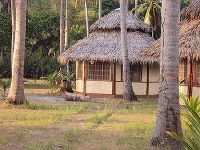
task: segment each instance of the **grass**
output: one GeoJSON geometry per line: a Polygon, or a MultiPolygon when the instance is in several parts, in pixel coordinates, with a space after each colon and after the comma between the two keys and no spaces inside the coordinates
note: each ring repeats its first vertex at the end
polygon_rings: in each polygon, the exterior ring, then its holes
{"type": "Polygon", "coordinates": [[[1,103],[0,108],[0,124],[3,125],[7,125],[15,127],[15,126],[30,127],[30,128],[41,127],[45,128],[50,126],[53,125],[66,121],[70,115],[77,113],[81,111],[84,111],[94,106],[90,104],[84,104],[77,105],[53,104],[43,103],[29,102],[29,103],[23,106],[14,106],[8,105],[4,103],[1,103]]]}
{"type": "Polygon", "coordinates": [[[27,82],[25,84],[25,93],[38,94],[44,94],[42,95],[51,94],[51,95],[54,94],[52,95],[59,93],[58,91],[60,90],[58,90],[52,89],[49,83],[47,82],[49,81],[43,80],[27,80],[27,82]]]}
{"type": "MultiPolygon", "coordinates": [[[[84,149],[95,150],[144,150],[149,148],[151,135],[155,124],[156,108],[156,101],[153,99],[141,99],[141,102],[137,103],[128,103],[121,100],[100,100],[92,102],[82,103],[71,102],[67,103],[60,103],[38,102],[28,101],[28,103],[22,106],[15,106],[6,104],[0,100],[0,149],[17,150],[55,150],[59,149],[68,150],[80,150],[84,149]]],[[[43,81],[28,81],[26,87],[26,91],[27,92],[42,94],[48,91],[48,85],[43,81]]]]}
{"type": "Polygon", "coordinates": [[[123,149],[144,149],[149,146],[150,138],[155,122],[155,114],[156,102],[148,102],[148,100],[134,104],[128,104],[124,103],[119,107],[111,107],[121,102],[116,100],[109,103],[108,101],[103,101],[84,103],[72,103],[68,104],[37,102],[28,101],[30,102],[28,104],[21,106],[13,106],[0,102],[0,131],[1,135],[0,142],[0,146],[9,149],[13,149],[12,144],[19,143],[19,146],[15,149],[34,150],[39,149],[43,150],[54,149],[73,149],[77,150],[86,149],[103,149],[123,149]],[[25,131],[22,133],[14,131],[17,127],[21,131],[25,131]]]}

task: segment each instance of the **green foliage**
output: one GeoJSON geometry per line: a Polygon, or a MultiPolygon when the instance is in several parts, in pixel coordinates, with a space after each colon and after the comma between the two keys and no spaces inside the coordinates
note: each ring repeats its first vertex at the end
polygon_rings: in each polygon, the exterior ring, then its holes
{"type": "MultiPolygon", "coordinates": [[[[59,54],[59,36],[60,28],[59,30],[60,18],[60,0],[30,0],[28,4],[27,22],[26,39],[25,69],[24,72],[26,78],[30,78],[39,79],[40,77],[44,77],[52,73],[60,68],[60,64],[56,61],[59,54]]],[[[10,61],[11,57],[10,53],[11,49],[11,18],[10,14],[4,14],[0,13],[0,62],[0,74],[5,78],[11,78],[11,65],[10,61]]],[[[68,8],[69,16],[68,14],[69,28],[69,46],[73,45],[79,40],[85,37],[86,35],[85,18],[84,1],[78,1],[77,6],[75,1],[70,1],[68,8]]],[[[98,16],[98,3],[92,0],[88,0],[89,20],[90,25],[97,20],[98,16]]],[[[107,14],[112,10],[119,7],[118,1],[114,0],[103,0],[103,15],[107,14]]]]}
{"type": "Polygon", "coordinates": [[[10,51],[11,39],[10,41],[11,37],[11,19],[10,15],[5,15],[1,13],[0,14],[0,38],[1,36],[0,41],[0,55],[2,52],[3,56],[5,53],[10,51]]]}
{"type": "Polygon", "coordinates": [[[186,7],[190,4],[190,0],[182,0],[181,5],[181,7],[182,9],[186,7]]]}
{"type": "Polygon", "coordinates": [[[138,6],[139,7],[135,10],[135,8],[131,11],[135,11],[136,11],[136,12],[141,19],[144,20],[145,23],[151,26],[154,31],[155,37],[156,39],[160,37],[161,20],[161,3],[157,0],[145,0],[138,6]]]}
{"type": "Polygon", "coordinates": [[[200,148],[200,113],[200,100],[197,96],[197,98],[190,98],[190,99],[185,97],[182,93],[180,97],[184,103],[186,107],[187,113],[186,115],[187,121],[185,121],[186,124],[188,128],[185,135],[183,136],[185,137],[181,137],[176,134],[172,132],[167,132],[168,134],[178,141],[181,142],[186,150],[199,150],[200,148]]]}
{"type": "Polygon", "coordinates": [[[105,15],[107,15],[111,10],[121,7],[119,5],[119,1],[113,0],[103,0],[102,6],[103,10],[102,14],[105,15]]]}
{"type": "Polygon", "coordinates": [[[64,73],[61,69],[60,71],[56,71],[54,72],[49,75],[48,75],[47,79],[50,84],[50,86],[54,89],[59,86],[60,88],[64,88],[64,91],[68,86],[72,87],[70,86],[72,85],[67,85],[66,82],[70,82],[71,84],[71,81],[74,77],[74,73],[68,72],[70,73],[64,73]]]}
{"type": "Polygon", "coordinates": [[[10,79],[0,79],[0,85],[2,88],[5,96],[5,94],[7,89],[10,87],[11,81],[10,79]]]}
{"type": "Polygon", "coordinates": [[[10,62],[10,57],[11,41],[11,19],[10,15],[5,15],[1,13],[0,14],[0,69],[0,75],[2,75],[4,77],[10,77],[11,73],[11,66],[9,62],[10,62]]]}

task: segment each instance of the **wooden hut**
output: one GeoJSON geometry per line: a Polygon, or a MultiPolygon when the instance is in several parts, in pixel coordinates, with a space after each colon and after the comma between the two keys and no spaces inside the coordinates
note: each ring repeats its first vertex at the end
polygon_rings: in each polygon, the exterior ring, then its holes
{"type": "MultiPolygon", "coordinates": [[[[96,96],[108,96],[114,97],[119,96],[123,94],[122,64],[122,59],[120,45],[120,13],[119,9],[116,9],[93,24],[90,29],[91,32],[88,37],[81,40],[63,53],[59,57],[60,63],[65,63],[69,60],[76,61],[76,92],[81,93],[85,95],[96,96]]],[[[159,66],[152,64],[149,66],[136,63],[136,54],[142,49],[149,45],[153,40],[149,33],[150,31],[150,27],[136,17],[131,13],[127,13],[128,46],[129,50],[129,58],[132,63],[131,67],[133,87],[137,95],[156,95],[158,92],[158,88],[157,82],[158,78],[153,78],[160,74],[154,70],[158,70],[159,66]],[[152,68],[152,72],[148,72],[148,68],[152,68]],[[148,79],[147,77],[149,73],[152,78],[148,79]]]]}
{"type": "MultiPolygon", "coordinates": [[[[200,0],[193,0],[189,6],[183,10],[181,14],[180,32],[179,39],[180,37],[179,49],[180,59],[179,72],[180,88],[180,92],[184,93],[185,95],[192,96],[200,96],[200,0]]],[[[156,63],[155,62],[159,63],[160,52],[161,48],[160,39],[159,40],[152,42],[148,47],[138,53],[138,58],[141,62],[152,63],[156,63]]]]}

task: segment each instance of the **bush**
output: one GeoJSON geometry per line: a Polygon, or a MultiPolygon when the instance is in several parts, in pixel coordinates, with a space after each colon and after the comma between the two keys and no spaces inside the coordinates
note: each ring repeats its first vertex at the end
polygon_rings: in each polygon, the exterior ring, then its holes
{"type": "Polygon", "coordinates": [[[186,117],[187,120],[185,122],[188,128],[184,137],[181,137],[176,134],[172,132],[166,132],[175,139],[183,144],[184,148],[184,149],[189,150],[200,150],[200,101],[199,97],[195,98],[190,98],[190,99],[185,97],[185,96],[182,95],[180,96],[184,103],[186,107],[187,112],[186,117]]]}

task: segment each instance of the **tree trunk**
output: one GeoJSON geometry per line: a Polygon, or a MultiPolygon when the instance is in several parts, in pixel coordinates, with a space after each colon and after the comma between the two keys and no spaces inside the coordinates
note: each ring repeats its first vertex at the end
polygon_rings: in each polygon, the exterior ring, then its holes
{"type": "Polygon", "coordinates": [[[68,0],[65,0],[65,46],[67,49],[68,45],[68,0]]]}
{"type": "Polygon", "coordinates": [[[138,4],[138,0],[135,0],[135,16],[137,16],[137,10],[138,4]]]}
{"type": "Polygon", "coordinates": [[[61,0],[60,9],[60,54],[63,52],[65,44],[65,0],[61,0]]]}
{"type": "MultiPolygon", "coordinates": [[[[65,12],[66,10],[65,17],[65,48],[69,47],[68,46],[68,0],[65,0],[65,12]]],[[[67,63],[67,74],[69,71],[70,65],[69,64],[69,60],[67,63]]]]}
{"type": "Polygon", "coordinates": [[[24,88],[24,77],[23,79],[24,71],[24,60],[25,46],[25,42],[26,24],[26,14],[27,0],[17,0],[15,4],[16,6],[16,23],[15,40],[13,58],[12,73],[12,77],[10,90],[7,98],[8,102],[14,104],[18,105],[23,103],[25,101],[24,88]]]}
{"type": "Polygon", "coordinates": [[[130,62],[129,58],[128,57],[127,33],[126,21],[127,5],[127,0],[120,0],[120,16],[121,34],[121,48],[122,52],[123,70],[123,77],[124,91],[123,96],[125,100],[133,101],[138,99],[133,91],[132,83],[131,79],[130,62]]]}
{"type": "Polygon", "coordinates": [[[88,12],[87,0],[85,0],[85,10],[86,24],[86,31],[88,37],[89,34],[89,25],[88,12]]]}
{"type": "Polygon", "coordinates": [[[12,35],[11,50],[11,65],[12,67],[13,54],[14,50],[15,36],[16,22],[16,8],[15,1],[17,0],[11,0],[11,8],[12,22],[12,35]]]}
{"type": "Polygon", "coordinates": [[[181,149],[180,144],[166,134],[166,131],[171,131],[177,133],[178,135],[182,135],[182,131],[180,117],[179,93],[178,71],[179,57],[179,30],[180,8],[180,0],[163,0],[162,7],[162,19],[161,42],[161,53],[160,76],[160,84],[158,104],[157,117],[156,125],[152,140],[152,146],[171,146],[171,149],[177,150],[181,149]]]}
{"type": "Polygon", "coordinates": [[[102,0],[99,0],[99,20],[102,16],[102,0]]]}

